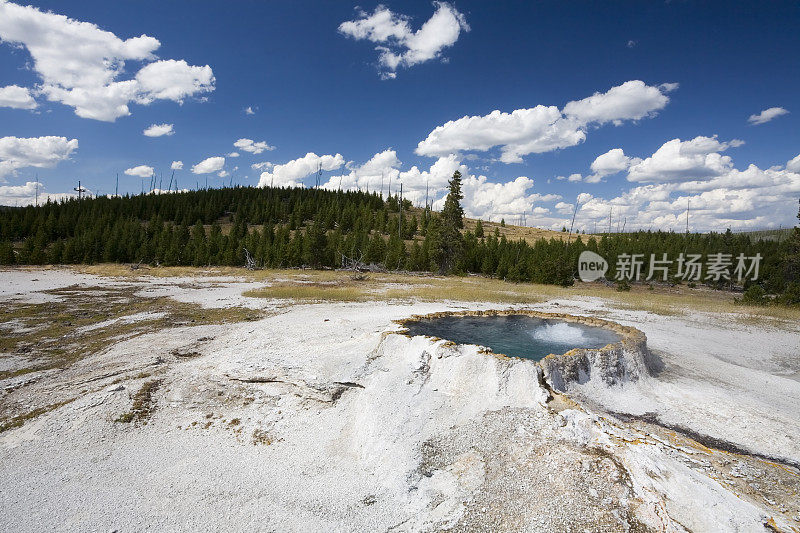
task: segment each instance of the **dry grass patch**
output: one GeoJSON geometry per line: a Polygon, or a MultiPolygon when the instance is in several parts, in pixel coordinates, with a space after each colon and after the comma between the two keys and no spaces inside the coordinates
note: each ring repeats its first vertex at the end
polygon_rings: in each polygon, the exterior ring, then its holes
{"type": "Polygon", "coordinates": [[[133,403],[130,411],[119,416],[114,422],[127,423],[133,422],[137,424],[146,424],[151,415],[155,409],[155,404],[153,400],[153,396],[159,388],[161,384],[161,380],[151,380],[145,382],[137,393],[133,396],[133,403]]]}
{"type": "MultiPolygon", "coordinates": [[[[723,313],[732,315],[735,320],[755,324],[760,321],[778,325],[782,322],[800,321],[800,310],[776,306],[755,307],[736,304],[732,293],[702,288],[691,289],[685,286],[669,287],[657,284],[652,291],[645,285],[634,284],[631,292],[618,292],[612,287],[594,283],[577,283],[571,287],[506,282],[501,280],[476,276],[457,277],[453,276],[416,275],[401,273],[370,273],[365,281],[352,281],[349,271],[281,269],[253,271],[234,267],[161,267],[132,271],[126,265],[95,265],[78,268],[83,272],[103,275],[184,277],[231,276],[255,281],[270,282],[273,286],[246,292],[246,296],[306,302],[346,302],[379,301],[391,299],[416,299],[426,301],[492,302],[514,304],[532,304],[554,298],[597,297],[623,309],[648,312],[662,316],[678,316],[693,312],[723,313]]],[[[562,238],[567,236],[560,232],[507,225],[502,231],[510,238],[520,232],[538,236],[562,238]]],[[[484,229],[493,231],[497,224],[484,222],[484,229]]],[[[467,226],[474,225],[475,221],[467,221],[467,226]]]]}
{"type": "Polygon", "coordinates": [[[89,355],[103,350],[118,340],[156,331],[164,328],[185,325],[217,324],[253,320],[263,317],[265,313],[239,307],[223,308],[204,308],[199,305],[178,302],[167,297],[150,298],[136,295],[140,287],[90,288],[73,286],[46,292],[60,297],[58,301],[38,304],[6,303],[0,310],[0,324],[2,331],[0,338],[0,352],[24,356],[28,361],[26,367],[0,373],[0,380],[40,370],[65,367],[89,355]],[[114,320],[142,313],[154,313],[153,317],[135,321],[114,320]],[[89,330],[81,329],[89,326],[96,326],[89,330]]]}
{"type": "Polygon", "coordinates": [[[299,301],[303,302],[316,301],[350,302],[373,301],[382,301],[396,299],[411,299],[427,301],[449,300],[454,301],[516,303],[521,304],[536,303],[565,290],[557,287],[527,284],[514,284],[492,279],[475,277],[427,277],[397,274],[370,274],[366,280],[358,281],[350,280],[348,272],[328,272],[324,278],[318,277],[312,280],[307,277],[294,281],[281,281],[265,287],[245,292],[244,296],[299,301]]]}
{"type": "Polygon", "coordinates": [[[41,415],[54,410],[73,401],[74,399],[64,401],[60,402],[35,409],[21,415],[15,416],[0,422],[0,433],[23,426],[27,422],[41,415]]]}
{"type": "Polygon", "coordinates": [[[366,284],[362,286],[354,286],[343,282],[339,284],[328,284],[310,283],[306,284],[290,283],[277,283],[270,286],[245,292],[243,296],[287,300],[291,300],[303,302],[312,301],[327,301],[346,302],[365,301],[370,299],[369,288],[366,284]]]}

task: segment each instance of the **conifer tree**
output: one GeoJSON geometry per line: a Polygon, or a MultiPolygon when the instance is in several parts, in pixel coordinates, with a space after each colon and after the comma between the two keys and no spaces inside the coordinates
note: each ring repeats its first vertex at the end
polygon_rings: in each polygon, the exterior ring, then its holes
{"type": "Polygon", "coordinates": [[[463,220],[464,212],[459,202],[464,198],[461,189],[461,175],[459,171],[455,171],[448,185],[449,192],[446,198],[440,217],[440,221],[436,238],[435,257],[440,274],[444,274],[452,272],[457,269],[463,253],[464,241],[460,231],[463,227],[463,220]]]}
{"type": "MultiPolygon", "coordinates": [[[[800,305],[800,225],[794,228],[792,237],[786,261],[786,273],[785,277],[787,283],[782,294],[779,299],[782,303],[789,305],[800,305]]],[[[800,220],[800,209],[799,207],[797,218],[800,220]]]]}
{"type": "Polygon", "coordinates": [[[0,241],[0,264],[7,265],[12,265],[16,263],[14,251],[11,242],[7,241],[0,241]]]}
{"type": "MultiPolygon", "coordinates": [[[[787,277],[790,282],[800,282],[800,225],[799,225],[793,229],[793,237],[788,260],[788,267],[789,271],[787,277]]],[[[799,207],[797,217],[800,222],[800,209],[799,207]]]]}

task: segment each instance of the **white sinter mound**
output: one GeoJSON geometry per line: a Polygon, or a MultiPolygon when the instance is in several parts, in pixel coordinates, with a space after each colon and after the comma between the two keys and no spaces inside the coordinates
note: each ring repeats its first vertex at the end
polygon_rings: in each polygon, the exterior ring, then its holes
{"type": "MultiPolygon", "coordinates": [[[[787,531],[800,525],[798,474],[790,464],[707,448],[654,424],[610,416],[606,410],[652,418],[770,457],[800,462],[800,368],[797,329],[746,329],[724,316],[665,317],[616,309],[594,299],[550,301],[534,309],[601,316],[643,330],[665,365],[654,377],[605,389],[593,381],[575,388],[579,405],[562,396],[551,398],[535,362],[491,356],[474,347],[397,335],[395,320],[413,315],[460,309],[488,309],[491,304],[400,302],[324,303],[303,305],[246,298],[240,292],[259,283],[234,280],[141,279],[123,282],[142,286],[139,294],[175,297],[209,307],[239,305],[272,310],[259,320],[216,326],[175,326],[120,340],[62,370],[48,370],[0,380],[0,406],[28,412],[37,404],[57,407],[0,434],[0,529],[11,531],[437,531],[763,531],[766,523],[787,531]],[[146,424],[118,422],[150,379],[160,382],[148,400],[152,410],[146,424]]],[[[0,285],[13,280],[6,299],[49,301],[36,290],[71,285],[113,287],[115,281],[61,271],[0,271],[0,285]]],[[[585,332],[568,324],[552,324],[534,332],[550,342],[582,343],[585,332]]]]}

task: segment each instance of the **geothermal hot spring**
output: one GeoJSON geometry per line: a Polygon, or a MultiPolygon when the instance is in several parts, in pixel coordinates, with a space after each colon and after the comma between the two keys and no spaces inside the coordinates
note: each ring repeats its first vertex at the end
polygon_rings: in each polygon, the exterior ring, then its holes
{"type": "Polygon", "coordinates": [[[595,349],[620,340],[620,336],[610,330],[561,320],[539,318],[525,315],[463,316],[454,315],[425,318],[407,323],[408,334],[412,336],[420,335],[436,337],[452,341],[459,344],[472,344],[486,346],[496,353],[539,361],[551,353],[560,354],[575,348],[584,348],[595,349]]]}

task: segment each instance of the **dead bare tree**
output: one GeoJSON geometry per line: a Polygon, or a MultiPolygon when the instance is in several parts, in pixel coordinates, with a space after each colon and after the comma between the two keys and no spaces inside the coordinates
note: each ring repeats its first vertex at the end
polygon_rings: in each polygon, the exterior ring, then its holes
{"type": "Polygon", "coordinates": [[[255,260],[246,248],[244,248],[245,260],[245,267],[249,270],[255,270],[258,268],[257,263],[255,260]]]}
{"type": "Polygon", "coordinates": [[[362,261],[363,255],[359,249],[358,252],[358,258],[351,258],[341,253],[342,261],[342,269],[351,272],[350,276],[353,281],[360,281],[366,279],[366,272],[369,271],[369,267],[362,261]]]}

